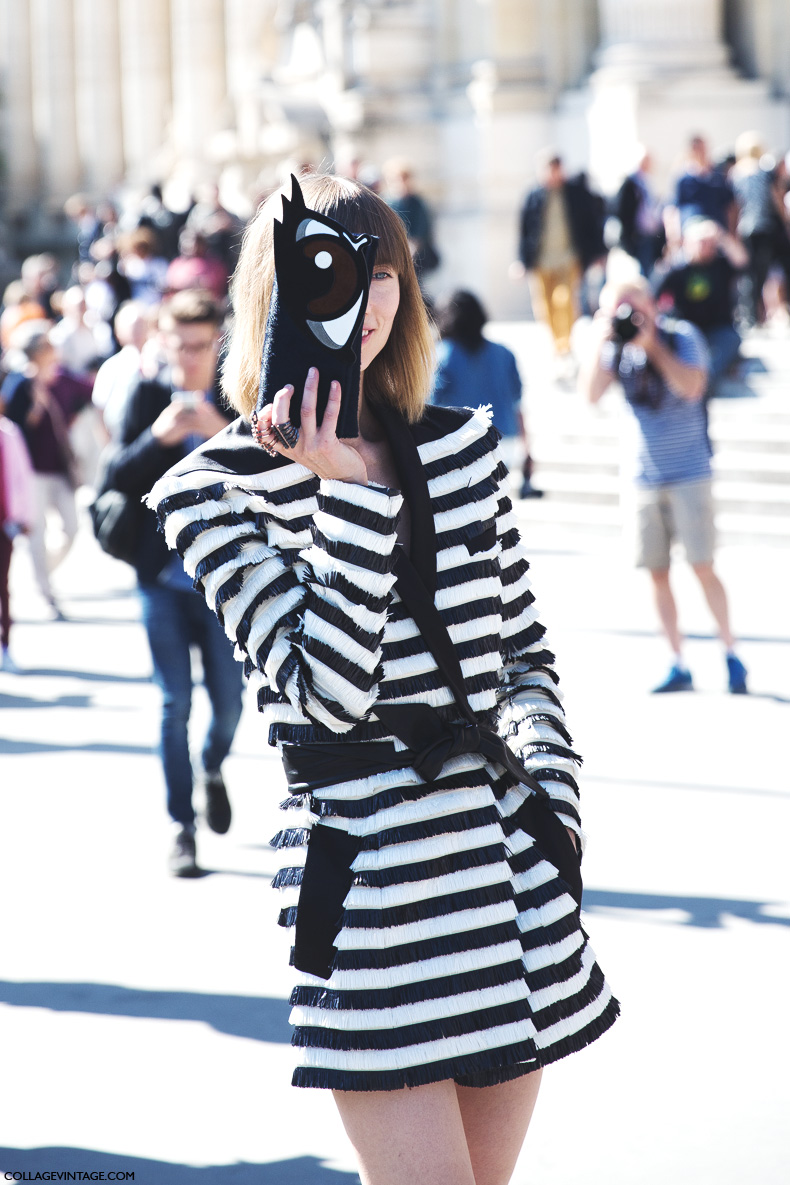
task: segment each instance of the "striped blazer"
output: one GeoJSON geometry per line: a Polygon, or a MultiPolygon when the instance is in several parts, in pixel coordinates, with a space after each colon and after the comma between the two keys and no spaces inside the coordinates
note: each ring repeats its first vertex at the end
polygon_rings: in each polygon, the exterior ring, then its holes
{"type": "Polygon", "coordinates": [[[397,519],[404,497],[411,511],[411,561],[446,625],[460,662],[469,703],[480,722],[496,729],[549,794],[551,806],[582,840],[576,775],[580,759],[571,748],[550,650],[536,613],[526,560],[507,490],[507,476],[488,411],[429,407],[420,423],[409,426],[395,411],[377,409],[386,429],[403,490],[325,480],[285,457],[271,458],[252,441],[249,425],[241,418],[192,453],[156,483],[147,500],[159,516],[169,546],[178,550],[187,570],[235,646],[269,726],[270,744],[394,739],[376,715],[377,704],[428,703],[449,723],[459,714],[430,648],[399,596],[394,573],[397,519]]]}

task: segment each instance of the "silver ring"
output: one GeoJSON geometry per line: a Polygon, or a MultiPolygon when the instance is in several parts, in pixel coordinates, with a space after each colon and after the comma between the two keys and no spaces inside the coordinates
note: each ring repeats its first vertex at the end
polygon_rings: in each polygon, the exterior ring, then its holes
{"type": "Polygon", "coordinates": [[[289,421],[279,424],[272,424],[271,429],[274,434],[280,441],[285,448],[290,449],[294,448],[298,441],[299,437],[299,429],[289,421]]]}

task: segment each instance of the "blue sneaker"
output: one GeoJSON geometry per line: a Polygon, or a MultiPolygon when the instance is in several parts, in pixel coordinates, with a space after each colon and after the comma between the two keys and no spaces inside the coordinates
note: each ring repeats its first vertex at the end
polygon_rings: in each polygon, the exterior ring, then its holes
{"type": "Polygon", "coordinates": [[[652,689],[652,694],[675,692],[693,690],[693,682],[691,673],[686,669],[676,664],[671,668],[668,676],[662,683],[652,689]]]}
{"type": "Polygon", "coordinates": [[[734,655],[727,654],[726,658],[728,673],[728,688],[730,693],[735,694],[747,694],[748,690],[746,681],[747,671],[743,663],[734,655]]]}

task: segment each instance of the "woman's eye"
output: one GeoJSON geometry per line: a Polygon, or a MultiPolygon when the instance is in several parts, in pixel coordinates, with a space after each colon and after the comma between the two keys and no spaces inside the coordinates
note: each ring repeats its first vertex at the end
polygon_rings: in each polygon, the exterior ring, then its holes
{"type": "Polygon", "coordinates": [[[389,269],[383,269],[379,268],[374,271],[372,277],[373,279],[378,280],[386,279],[390,278],[393,274],[389,269]]]}

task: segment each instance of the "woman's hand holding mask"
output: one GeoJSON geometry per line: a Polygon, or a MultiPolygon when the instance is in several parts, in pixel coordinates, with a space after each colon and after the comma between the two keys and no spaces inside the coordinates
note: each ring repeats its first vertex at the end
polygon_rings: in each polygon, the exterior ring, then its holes
{"type": "Polygon", "coordinates": [[[320,428],[316,422],[316,407],[319,375],[313,367],[308,374],[301,405],[301,426],[293,447],[288,447],[283,440],[297,433],[290,420],[290,403],[294,388],[289,385],[277,392],[273,402],[262,409],[253,421],[253,435],[270,454],[285,456],[306,467],[321,477],[367,485],[368,479],[365,463],[355,448],[336,437],[336,426],[341,404],[340,383],[331,383],[328,401],[320,428]],[[286,429],[281,438],[273,429],[286,429]]]}

